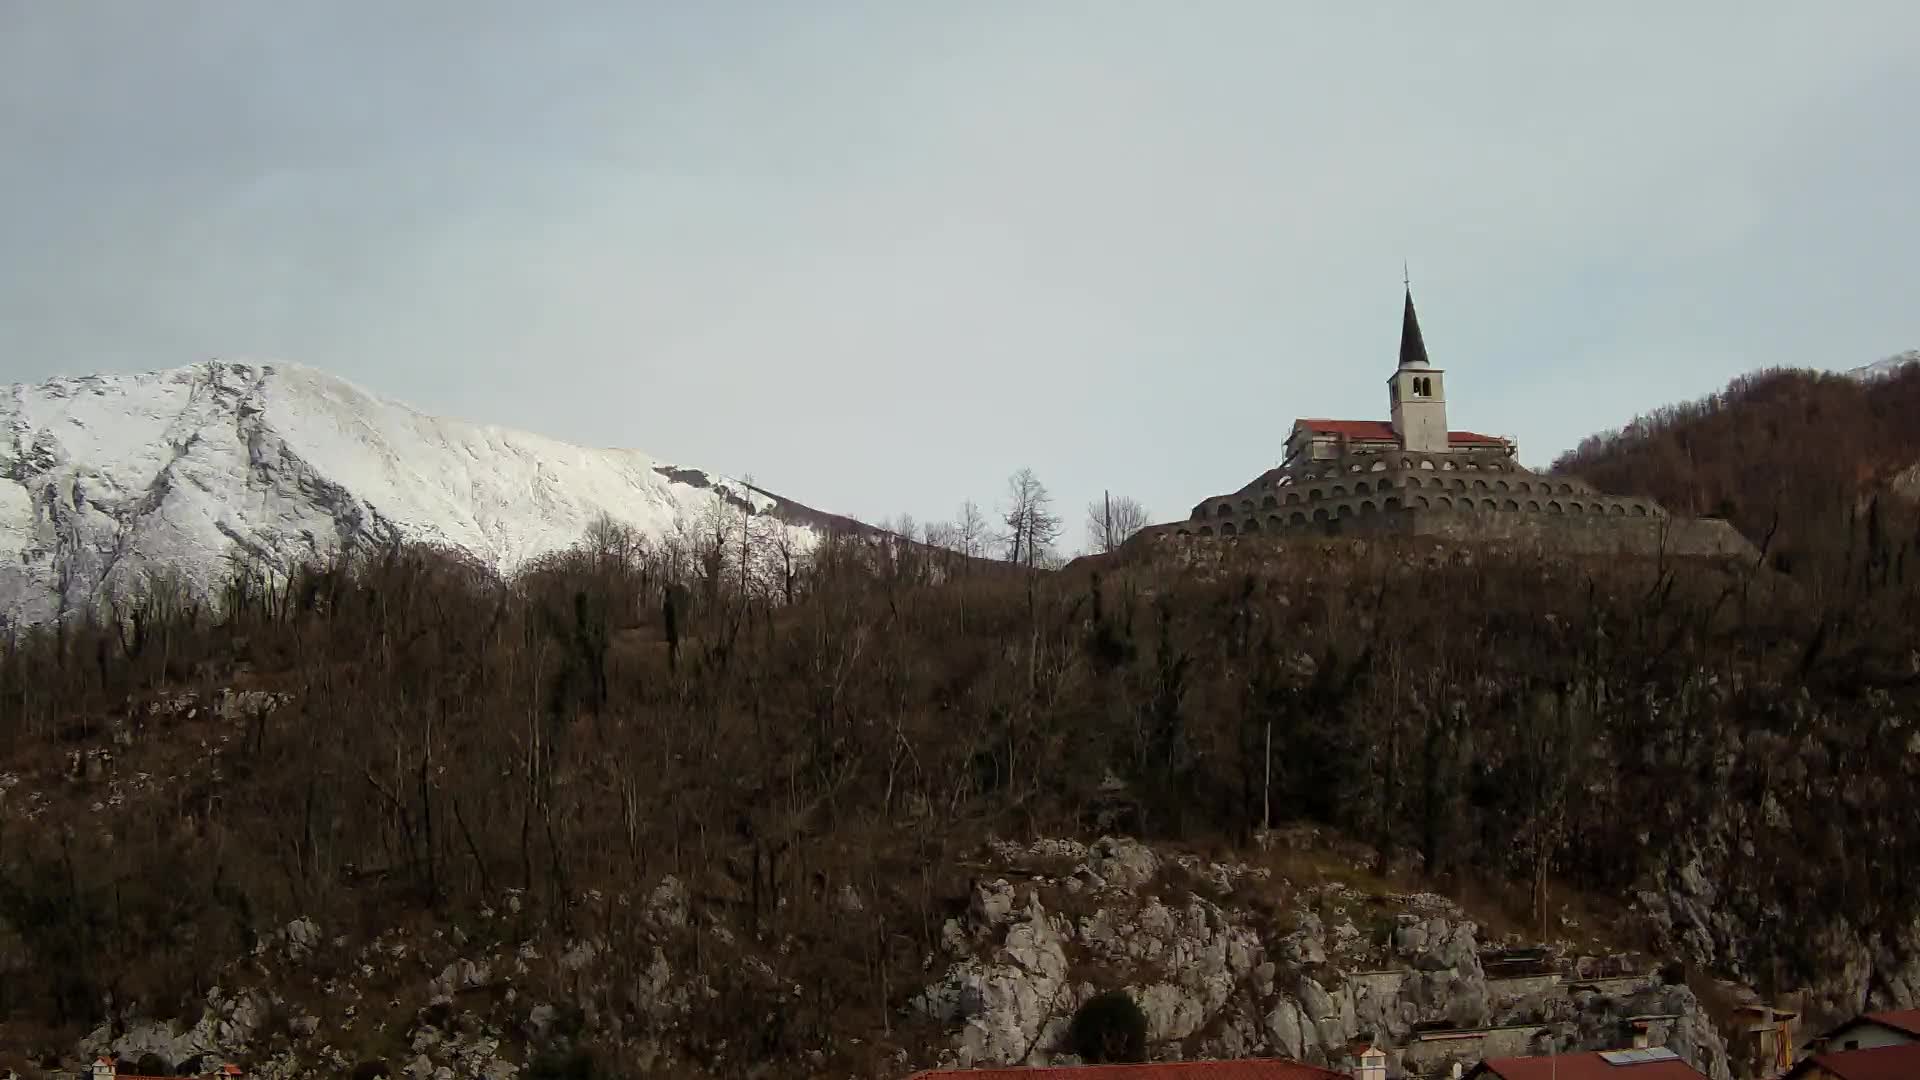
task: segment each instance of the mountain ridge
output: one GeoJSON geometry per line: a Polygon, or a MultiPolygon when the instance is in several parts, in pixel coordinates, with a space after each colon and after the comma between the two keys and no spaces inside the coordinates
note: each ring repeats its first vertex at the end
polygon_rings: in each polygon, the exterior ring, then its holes
{"type": "Polygon", "coordinates": [[[7,387],[0,410],[0,612],[26,625],[89,609],[165,574],[179,574],[196,593],[214,587],[231,552],[280,564],[393,541],[426,542],[458,549],[506,572],[574,542],[603,514],[657,540],[718,501],[772,517],[804,545],[824,529],[859,526],[735,479],[666,461],[636,449],[584,447],[540,434],[432,415],[301,363],[210,361],[129,375],[85,375],[7,387]]]}

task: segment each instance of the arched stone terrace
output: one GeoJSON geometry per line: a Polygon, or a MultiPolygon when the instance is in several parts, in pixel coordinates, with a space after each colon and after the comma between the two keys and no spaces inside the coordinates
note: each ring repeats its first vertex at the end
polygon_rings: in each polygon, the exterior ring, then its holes
{"type": "Polygon", "coordinates": [[[1576,515],[1638,518],[1666,516],[1652,500],[1603,494],[1576,478],[1544,475],[1524,469],[1500,450],[1433,455],[1397,451],[1349,455],[1343,459],[1315,461],[1269,471],[1239,491],[1203,501],[1191,513],[1189,535],[1241,536],[1315,527],[1334,520],[1410,510],[1560,516],[1576,515]]]}
{"type": "Polygon", "coordinates": [[[1505,513],[1583,514],[1640,517],[1663,515],[1663,511],[1649,500],[1601,494],[1575,478],[1549,476],[1525,470],[1497,451],[1425,456],[1401,452],[1359,455],[1270,471],[1239,492],[1206,500],[1194,509],[1191,520],[1213,519],[1234,521],[1236,534],[1247,532],[1249,520],[1271,531],[1275,526],[1292,527],[1295,507],[1306,524],[1315,519],[1308,509],[1325,505],[1327,519],[1364,512],[1370,502],[1374,510],[1470,508],[1505,513]]]}

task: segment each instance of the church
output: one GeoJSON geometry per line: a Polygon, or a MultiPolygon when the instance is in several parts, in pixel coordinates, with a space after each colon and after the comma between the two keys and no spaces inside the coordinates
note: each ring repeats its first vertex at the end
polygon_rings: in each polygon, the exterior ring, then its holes
{"type": "Polygon", "coordinates": [[[1521,541],[1572,551],[1731,555],[1752,549],[1725,521],[1673,517],[1651,498],[1601,493],[1579,478],[1535,472],[1519,464],[1517,443],[1511,438],[1449,428],[1447,417],[1447,374],[1431,362],[1408,286],[1397,363],[1387,379],[1388,420],[1297,418],[1286,437],[1282,462],[1236,491],[1205,499],[1194,507],[1188,519],[1142,531],[1142,540],[1226,538],[1268,534],[1395,533],[1450,539],[1521,541]]]}

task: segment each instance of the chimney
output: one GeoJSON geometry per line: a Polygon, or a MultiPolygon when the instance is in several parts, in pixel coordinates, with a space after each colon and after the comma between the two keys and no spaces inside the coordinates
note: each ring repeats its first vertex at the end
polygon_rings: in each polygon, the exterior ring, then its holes
{"type": "Polygon", "coordinates": [[[1357,1063],[1352,1072],[1353,1080],[1386,1080],[1386,1055],[1377,1046],[1369,1045],[1357,1057],[1357,1063]]]}

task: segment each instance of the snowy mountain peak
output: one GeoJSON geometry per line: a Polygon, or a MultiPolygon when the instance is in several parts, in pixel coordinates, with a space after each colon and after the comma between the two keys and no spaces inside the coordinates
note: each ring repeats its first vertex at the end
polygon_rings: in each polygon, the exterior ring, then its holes
{"type": "Polygon", "coordinates": [[[198,590],[208,590],[227,573],[227,556],[240,550],[280,564],[390,540],[431,542],[461,549],[501,571],[573,544],[602,513],[656,537],[719,500],[773,515],[810,540],[816,527],[838,519],[780,500],[737,480],[671,465],[634,450],[586,448],[523,432],[433,417],[302,364],[209,362],[138,375],[94,375],[9,387],[0,408],[0,613],[21,623],[41,622],[140,589],[157,573],[177,573],[198,590]]]}
{"type": "Polygon", "coordinates": [[[1887,377],[1910,364],[1920,364],[1920,350],[1910,350],[1873,363],[1852,369],[1845,373],[1850,377],[1859,380],[1868,380],[1887,377]]]}

